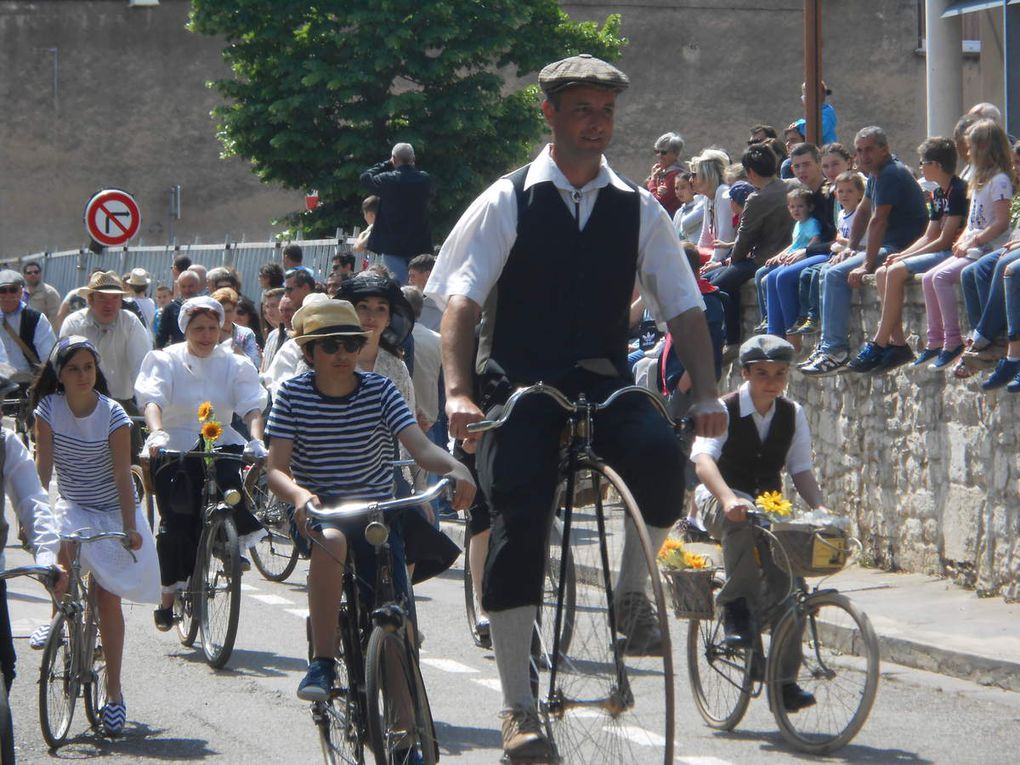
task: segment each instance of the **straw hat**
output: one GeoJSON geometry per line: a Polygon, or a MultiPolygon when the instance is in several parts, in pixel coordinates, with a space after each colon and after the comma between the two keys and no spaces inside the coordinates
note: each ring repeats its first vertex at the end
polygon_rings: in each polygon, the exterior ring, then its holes
{"type": "Polygon", "coordinates": [[[88,285],[77,290],[77,295],[86,298],[93,292],[102,292],[110,294],[118,294],[123,295],[134,294],[125,290],[120,278],[115,272],[111,271],[105,272],[96,272],[90,277],[88,285]]]}
{"type": "Polygon", "coordinates": [[[138,286],[147,286],[152,282],[148,273],[144,268],[134,268],[131,271],[126,281],[127,285],[138,286]]]}
{"type": "Polygon", "coordinates": [[[334,336],[346,336],[367,337],[368,333],[363,330],[353,305],[347,301],[332,299],[325,295],[315,293],[306,297],[301,308],[296,311],[292,319],[294,335],[293,339],[302,346],[313,340],[334,336]]]}

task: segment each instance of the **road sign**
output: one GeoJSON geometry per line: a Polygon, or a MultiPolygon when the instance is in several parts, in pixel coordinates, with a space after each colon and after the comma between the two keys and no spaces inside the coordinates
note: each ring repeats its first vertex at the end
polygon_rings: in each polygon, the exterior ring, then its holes
{"type": "Polygon", "coordinates": [[[140,227],[141,219],[140,212],[137,204],[131,195],[119,189],[105,189],[92,196],[86,204],[83,218],[88,235],[96,242],[105,246],[116,246],[125,244],[136,235],[140,227]]]}

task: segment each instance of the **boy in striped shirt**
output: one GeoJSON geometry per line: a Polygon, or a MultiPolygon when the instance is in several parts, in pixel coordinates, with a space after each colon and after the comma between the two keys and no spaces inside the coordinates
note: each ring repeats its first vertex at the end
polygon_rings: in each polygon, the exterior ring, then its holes
{"type": "Polygon", "coordinates": [[[357,358],[366,336],[351,303],[310,295],[291,322],[310,370],[281,384],[265,430],[270,439],[268,480],[270,489],[281,499],[294,505],[298,529],[313,541],[308,580],[308,595],[313,655],[307,674],[298,687],[298,697],[310,701],[326,700],[333,680],[337,617],[348,545],[343,533],[335,527],[309,528],[303,507],[309,500],[328,505],[344,500],[384,500],[392,497],[393,438],[397,438],[419,465],[428,472],[447,475],[456,485],[453,507],[461,511],[470,506],[475,486],[468,470],[451,455],[428,440],[393,383],[380,375],[356,372],[357,358]]]}

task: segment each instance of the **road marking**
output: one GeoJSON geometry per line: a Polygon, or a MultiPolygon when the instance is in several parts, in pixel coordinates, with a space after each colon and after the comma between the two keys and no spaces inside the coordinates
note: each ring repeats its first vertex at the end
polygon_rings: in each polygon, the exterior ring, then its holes
{"type": "Polygon", "coordinates": [[[676,758],[676,762],[686,765],[732,765],[731,761],[726,760],[710,756],[685,756],[676,758]]]}
{"type": "Polygon", "coordinates": [[[258,592],[260,589],[247,583],[242,581],[240,584],[240,589],[244,592],[258,592]]]}
{"type": "Polygon", "coordinates": [[[664,737],[647,730],[634,726],[607,726],[603,730],[642,746],[652,746],[661,747],[665,745],[666,741],[664,737]]]}
{"type": "Polygon", "coordinates": [[[277,595],[269,594],[251,594],[251,598],[270,605],[280,605],[289,606],[293,605],[292,601],[277,595]]]}
{"type": "Polygon", "coordinates": [[[500,681],[494,678],[478,678],[473,680],[473,682],[496,692],[502,692],[500,681]]]}
{"type": "Polygon", "coordinates": [[[440,670],[452,673],[472,674],[478,672],[478,670],[454,660],[435,658],[422,658],[420,663],[426,664],[440,670]]]}
{"type": "Polygon", "coordinates": [[[308,609],[294,608],[288,608],[283,610],[287,611],[285,612],[292,614],[301,618],[309,618],[309,613],[308,609]]]}

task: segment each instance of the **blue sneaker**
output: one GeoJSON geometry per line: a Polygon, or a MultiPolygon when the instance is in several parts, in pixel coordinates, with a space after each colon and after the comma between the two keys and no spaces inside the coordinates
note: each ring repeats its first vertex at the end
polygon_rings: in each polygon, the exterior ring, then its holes
{"type": "Polygon", "coordinates": [[[1020,374],[1018,374],[1013,381],[1008,384],[1006,388],[1008,392],[1013,393],[1020,393],[1020,374]]]}
{"type": "Polygon", "coordinates": [[[306,674],[300,683],[297,692],[298,698],[307,701],[327,701],[335,678],[335,666],[333,658],[316,658],[310,663],[306,674]]]}
{"type": "Polygon", "coordinates": [[[1020,361],[1011,361],[1006,358],[1002,358],[998,363],[989,377],[981,383],[981,389],[985,391],[989,391],[1001,388],[1014,381],[1020,374],[1020,361]]]}
{"type": "Polygon", "coordinates": [[[925,348],[925,350],[920,353],[910,366],[917,367],[924,366],[938,357],[941,352],[941,349],[935,348],[925,348]]]}
{"type": "Polygon", "coordinates": [[[940,370],[945,368],[954,362],[963,352],[965,348],[965,344],[961,344],[951,349],[944,349],[939,352],[935,361],[931,366],[932,369],[940,370]]]}
{"type": "Polygon", "coordinates": [[[881,361],[886,348],[873,342],[867,342],[853,360],[849,362],[848,367],[851,371],[859,373],[866,373],[872,371],[881,361]]]}
{"type": "Polygon", "coordinates": [[[424,760],[421,754],[416,747],[410,749],[394,751],[391,756],[391,765],[424,765],[424,760]]]}

